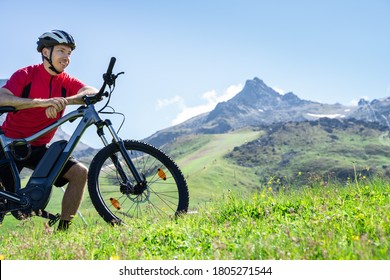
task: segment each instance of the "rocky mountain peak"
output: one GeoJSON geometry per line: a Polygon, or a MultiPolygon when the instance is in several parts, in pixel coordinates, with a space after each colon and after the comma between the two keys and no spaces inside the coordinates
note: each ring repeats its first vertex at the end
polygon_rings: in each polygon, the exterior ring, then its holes
{"type": "Polygon", "coordinates": [[[267,86],[262,80],[258,78],[254,78],[253,80],[247,80],[243,89],[243,90],[229,101],[233,103],[238,103],[244,105],[252,107],[267,106],[274,106],[275,104],[280,102],[281,95],[270,87],[267,86]]]}

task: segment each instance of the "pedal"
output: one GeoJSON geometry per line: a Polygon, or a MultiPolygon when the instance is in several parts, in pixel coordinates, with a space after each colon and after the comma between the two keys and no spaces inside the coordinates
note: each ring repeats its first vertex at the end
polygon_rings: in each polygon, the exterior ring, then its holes
{"type": "Polygon", "coordinates": [[[57,223],[60,219],[60,214],[58,213],[55,215],[50,214],[53,216],[50,218],[48,219],[50,219],[48,223],[49,226],[51,227],[57,223]]]}
{"type": "Polygon", "coordinates": [[[60,220],[60,214],[58,213],[55,215],[45,210],[37,210],[33,212],[35,215],[36,216],[43,217],[41,218],[49,219],[48,225],[51,227],[58,221],[60,220]]]}

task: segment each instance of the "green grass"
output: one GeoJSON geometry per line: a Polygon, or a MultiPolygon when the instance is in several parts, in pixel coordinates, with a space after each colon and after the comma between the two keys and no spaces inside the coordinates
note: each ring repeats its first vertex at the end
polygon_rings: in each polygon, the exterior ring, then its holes
{"type": "Polygon", "coordinates": [[[133,221],[125,226],[111,227],[87,215],[89,223],[86,228],[78,217],[68,233],[56,233],[50,228],[46,228],[40,218],[35,218],[19,223],[15,229],[10,230],[1,225],[0,259],[69,259],[92,260],[117,259],[167,259],[196,260],[233,259],[237,260],[252,259],[316,260],[327,259],[333,260],[390,259],[390,184],[378,178],[371,181],[365,180],[345,184],[331,183],[325,186],[314,184],[297,188],[293,186],[285,186],[276,191],[267,185],[252,194],[243,194],[232,191],[223,193],[200,206],[197,213],[185,215],[175,220],[150,217],[133,221]]]}

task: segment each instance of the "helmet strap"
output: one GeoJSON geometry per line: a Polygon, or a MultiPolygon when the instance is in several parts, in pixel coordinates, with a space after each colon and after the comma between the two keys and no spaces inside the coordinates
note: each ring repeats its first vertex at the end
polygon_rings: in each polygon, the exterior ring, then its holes
{"type": "Polygon", "coordinates": [[[50,65],[49,69],[56,73],[56,74],[60,74],[62,73],[58,71],[54,66],[52,60],[52,55],[54,47],[51,47],[50,50],[50,56],[48,59],[47,57],[43,55],[43,58],[47,61],[48,61],[50,65]]]}

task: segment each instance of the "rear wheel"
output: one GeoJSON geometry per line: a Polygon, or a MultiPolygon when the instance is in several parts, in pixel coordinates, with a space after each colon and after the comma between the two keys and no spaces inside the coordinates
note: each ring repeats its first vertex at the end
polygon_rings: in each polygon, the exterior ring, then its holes
{"type": "Polygon", "coordinates": [[[173,216],[187,212],[189,201],[189,194],[187,185],[184,176],[174,161],[163,152],[155,147],[143,142],[131,140],[127,140],[123,142],[126,150],[143,181],[141,184],[137,183],[132,173],[126,163],[121,153],[117,144],[113,143],[105,147],[97,153],[90,165],[88,179],[88,188],[91,200],[98,213],[107,222],[113,224],[120,224],[128,219],[140,217],[145,215],[152,216],[173,216]]]}

